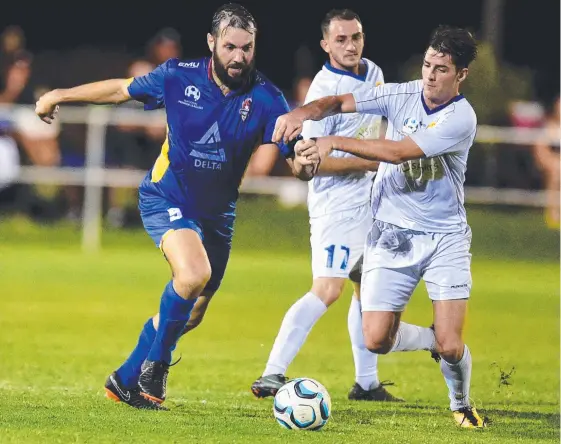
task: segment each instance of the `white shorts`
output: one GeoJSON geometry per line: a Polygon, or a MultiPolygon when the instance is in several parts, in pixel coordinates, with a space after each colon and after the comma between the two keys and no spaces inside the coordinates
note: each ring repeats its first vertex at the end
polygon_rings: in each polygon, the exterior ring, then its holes
{"type": "Polygon", "coordinates": [[[398,227],[391,224],[375,220],[367,237],[364,252],[361,287],[361,303],[363,311],[382,311],[403,312],[421,278],[425,281],[429,297],[434,301],[445,300],[468,299],[472,283],[470,268],[471,258],[470,250],[471,240],[471,231],[468,226],[465,231],[454,233],[430,233],[415,231],[398,227]]]}
{"type": "Polygon", "coordinates": [[[356,208],[317,217],[310,218],[310,222],[313,278],[326,277],[348,278],[349,272],[363,253],[366,236],[372,225],[372,214],[370,205],[367,204],[356,208]]]}

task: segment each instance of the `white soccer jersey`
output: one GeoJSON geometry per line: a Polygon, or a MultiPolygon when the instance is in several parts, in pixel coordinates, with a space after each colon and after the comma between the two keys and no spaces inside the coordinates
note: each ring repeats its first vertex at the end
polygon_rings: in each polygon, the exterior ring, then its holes
{"type": "MultiPolygon", "coordinates": [[[[361,172],[346,175],[316,176],[309,182],[308,205],[310,217],[314,217],[332,213],[338,211],[355,208],[369,202],[374,172],[361,172]]],[[[356,91],[366,86],[370,89],[384,82],[382,70],[370,60],[362,59],[366,66],[366,72],[364,76],[359,76],[349,72],[337,69],[327,63],[315,77],[306,96],[305,103],[327,96],[344,94],[356,91]]],[[[379,136],[381,117],[370,114],[351,113],[334,115],[319,121],[308,121],[304,122],[302,134],[305,138],[335,135],[364,139],[375,138],[379,136]]],[[[335,151],[330,156],[337,157],[352,157],[352,154],[335,151]]]]}
{"type": "Polygon", "coordinates": [[[468,152],[475,138],[477,121],[474,110],[461,94],[444,105],[431,110],[426,106],[422,94],[422,80],[405,83],[383,85],[376,88],[365,88],[353,93],[358,112],[387,116],[388,122],[387,139],[398,140],[410,136],[425,154],[427,158],[405,162],[399,165],[381,163],[376,177],[372,194],[373,218],[401,227],[426,232],[456,232],[465,229],[467,225],[463,191],[468,152]]]}

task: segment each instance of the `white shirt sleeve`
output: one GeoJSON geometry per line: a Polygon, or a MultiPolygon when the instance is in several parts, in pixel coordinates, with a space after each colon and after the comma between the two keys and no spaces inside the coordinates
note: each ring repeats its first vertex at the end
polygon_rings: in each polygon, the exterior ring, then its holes
{"type": "Polygon", "coordinates": [[[388,106],[390,94],[393,84],[380,84],[382,85],[372,88],[369,84],[352,93],[356,104],[356,111],[360,113],[381,115],[388,117],[388,106]]]}
{"type": "Polygon", "coordinates": [[[464,111],[460,110],[446,114],[433,125],[422,131],[411,135],[411,139],[420,147],[427,157],[433,157],[444,154],[458,152],[468,149],[475,135],[477,123],[475,114],[471,108],[464,111]]]}
{"type": "MultiPolygon", "coordinates": [[[[332,133],[336,116],[330,116],[318,121],[308,120],[303,123],[302,136],[306,139],[313,137],[320,137],[333,134],[332,133]]],[[[305,99],[305,104],[331,94],[328,92],[324,91],[312,84],[305,99]]]]}

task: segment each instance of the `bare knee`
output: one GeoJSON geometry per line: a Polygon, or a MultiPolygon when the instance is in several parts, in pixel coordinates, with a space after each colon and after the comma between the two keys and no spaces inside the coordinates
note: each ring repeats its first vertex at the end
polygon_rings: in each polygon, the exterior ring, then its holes
{"type": "Polygon", "coordinates": [[[177,293],[182,297],[189,299],[195,297],[197,297],[204,288],[211,277],[211,269],[210,265],[207,261],[195,264],[187,264],[176,267],[175,266],[173,279],[174,287],[177,293]]]}
{"type": "Polygon", "coordinates": [[[378,354],[388,354],[392,349],[400,319],[401,314],[397,312],[368,312],[363,312],[363,334],[366,348],[372,352],[378,354]]]}
{"type": "Polygon", "coordinates": [[[387,354],[392,350],[393,342],[389,336],[385,337],[381,336],[365,336],[365,345],[368,350],[374,353],[379,354],[387,354]]]}
{"type": "Polygon", "coordinates": [[[342,293],[345,284],[345,280],[341,278],[316,278],[313,283],[312,292],[328,306],[337,301],[342,293]]]}
{"type": "Polygon", "coordinates": [[[462,358],[464,350],[464,343],[461,337],[440,337],[437,334],[436,341],[437,351],[442,358],[449,363],[453,363],[458,362],[462,358]]]}

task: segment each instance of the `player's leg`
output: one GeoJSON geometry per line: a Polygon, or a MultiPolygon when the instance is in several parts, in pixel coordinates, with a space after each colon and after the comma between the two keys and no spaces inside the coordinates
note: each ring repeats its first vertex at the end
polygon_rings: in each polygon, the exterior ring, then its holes
{"type": "Polygon", "coordinates": [[[421,264],[425,262],[426,249],[424,245],[426,234],[404,229],[376,220],[368,234],[362,268],[351,275],[362,271],[361,287],[362,297],[363,326],[366,346],[371,350],[380,354],[385,354],[391,351],[404,351],[427,350],[434,351],[435,345],[434,331],[430,328],[421,327],[401,322],[401,313],[404,309],[421,277],[421,264]]]}
{"type": "Polygon", "coordinates": [[[161,247],[172,269],[172,279],[165,288],[161,298],[158,325],[154,341],[142,366],[138,382],[145,396],[157,402],[162,402],[165,398],[166,381],[172,356],[172,352],[175,347],[187,324],[196,301],[211,276],[211,266],[199,232],[192,229],[185,228],[168,232],[161,242],[161,247]]]}
{"type": "MultiPolygon", "coordinates": [[[[144,384],[144,371],[147,367],[152,349],[142,367],[142,372],[139,378],[139,383],[148,397],[158,402],[164,402],[166,395],[166,387],[171,358],[171,354],[180,336],[190,331],[201,324],[212,297],[219,287],[223,278],[229,258],[231,243],[232,231],[231,226],[225,226],[217,227],[204,225],[204,239],[202,246],[211,271],[209,276],[200,284],[204,287],[196,289],[198,296],[187,320],[181,324],[181,330],[174,333],[175,340],[170,348],[169,360],[162,362],[157,369],[156,376],[152,384],[144,384]]],[[[159,334],[162,314],[160,311],[157,329],[159,334]]],[[[166,237],[162,244],[164,251],[166,251],[165,243],[169,241],[166,237]]],[[[169,261],[174,271],[173,262],[169,261]]]]}
{"type": "Polygon", "coordinates": [[[284,317],[270,353],[266,366],[261,376],[252,385],[251,389],[255,396],[261,398],[275,395],[277,390],[285,384],[288,379],[285,375],[286,370],[295,358],[313,327],[326,311],[329,306],[338,299],[345,285],[345,278],[331,278],[324,277],[314,279],[311,290],[293,304],[286,313],[284,317]]]}
{"type": "Polygon", "coordinates": [[[403,400],[392,395],[388,392],[378,378],[378,355],[369,351],[365,344],[362,326],[362,317],[360,297],[360,283],[353,282],[354,292],[352,296],[348,314],[348,329],[351,342],[353,358],[355,366],[355,383],[349,392],[348,396],[348,400],[376,401],[387,401],[398,402],[403,400]]]}
{"type": "Polygon", "coordinates": [[[471,287],[471,278],[470,267],[471,255],[469,251],[471,240],[471,233],[468,228],[465,233],[456,233],[437,235],[435,242],[435,251],[424,272],[424,278],[429,295],[433,302],[434,324],[437,346],[437,350],[441,358],[440,367],[449,390],[450,407],[458,424],[463,427],[474,428],[484,427],[486,421],[480,418],[475,409],[471,406],[469,397],[472,366],[471,354],[468,346],[464,344],[462,336],[469,295],[471,287]]]}
{"type": "Polygon", "coordinates": [[[316,218],[310,219],[311,237],[313,282],[311,290],[292,305],[285,315],[269,356],[268,361],[261,377],[254,382],[251,388],[256,397],[272,396],[287,380],[285,374],[286,370],[302,346],[314,325],[326,311],[328,307],[340,297],[351,267],[361,254],[365,233],[362,227],[364,219],[369,218],[370,210],[367,205],[351,211],[344,211],[316,218]]]}

